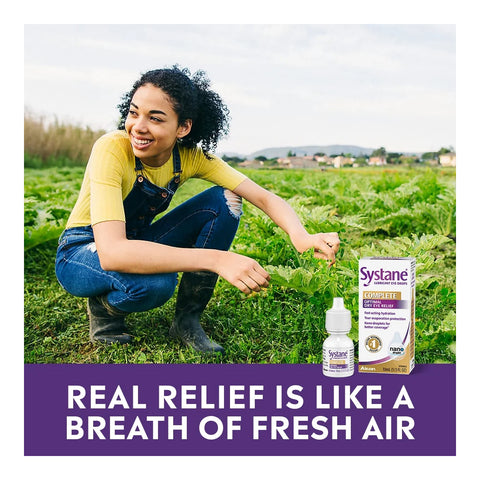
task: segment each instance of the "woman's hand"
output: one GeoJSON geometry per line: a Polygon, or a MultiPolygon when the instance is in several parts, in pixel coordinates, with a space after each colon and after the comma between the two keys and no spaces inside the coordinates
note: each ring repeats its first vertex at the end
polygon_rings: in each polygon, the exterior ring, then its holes
{"type": "Polygon", "coordinates": [[[314,258],[324,259],[329,261],[329,267],[335,263],[335,254],[338,252],[340,244],[338,233],[334,232],[329,233],[323,233],[311,234],[305,233],[294,238],[291,237],[292,243],[298,252],[302,253],[311,248],[314,248],[314,258]]]}
{"type": "Polygon", "coordinates": [[[253,290],[257,292],[269,286],[270,275],[262,268],[258,262],[248,257],[227,251],[221,253],[217,266],[215,270],[219,275],[246,294],[250,294],[253,290]]]}

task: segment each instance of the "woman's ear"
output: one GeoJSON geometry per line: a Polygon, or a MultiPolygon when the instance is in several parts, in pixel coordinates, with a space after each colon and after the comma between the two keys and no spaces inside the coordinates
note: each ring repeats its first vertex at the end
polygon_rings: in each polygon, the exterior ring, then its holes
{"type": "Polygon", "coordinates": [[[183,124],[178,126],[177,133],[177,138],[179,139],[183,138],[189,134],[191,130],[192,126],[192,121],[191,119],[187,119],[183,124]]]}

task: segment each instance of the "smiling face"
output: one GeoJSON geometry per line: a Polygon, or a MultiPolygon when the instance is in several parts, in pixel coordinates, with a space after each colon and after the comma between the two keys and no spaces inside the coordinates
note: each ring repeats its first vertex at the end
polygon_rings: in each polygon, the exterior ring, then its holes
{"type": "Polygon", "coordinates": [[[177,139],[182,138],[190,133],[191,125],[191,120],[187,120],[184,125],[178,125],[178,116],[174,110],[170,99],[163,90],[151,84],[145,84],[137,89],[131,100],[129,112],[125,122],[125,129],[129,136],[134,153],[142,162],[150,166],[161,166],[169,159],[177,139]]]}

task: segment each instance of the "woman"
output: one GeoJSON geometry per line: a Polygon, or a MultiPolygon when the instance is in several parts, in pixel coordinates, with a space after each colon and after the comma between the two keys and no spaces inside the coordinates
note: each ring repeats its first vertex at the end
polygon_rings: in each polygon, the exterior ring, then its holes
{"type": "Polygon", "coordinates": [[[128,313],[148,310],[162,305],[173,295],[177,282],[177,272],[184,272],[179,287],[175,314],[170,333],[198,351],[209,353],[224,351],[222,347],[208,338],[200,324],[200,316],[211,297],[219,275],[246,294],[268,287],[269,275],[255,260],[229,251],[240,220],[242,199],[247,200],[262,210],[288,234],[299,253],[314,247],[317,257],[333,262],[340,245],[337,233],[308,234],[292,209],[284,200],[262,188],[207,151],[214,149],[220,136],[228,132],[228,111],[219,96],[212,91],[203,71],[194,73],[174,67],[145,72],[119,106],[121,117],[119,129],[100,138],[93,147],[79,196],[59,242],[56,261],[56,274],[61,285],[74,296],[88,297],[87,307],[91,341],[128,343],[133,339],[125,330],[124,319],[128,313]],[[195,196],[155,221],[155,217],[167,208],[177,188],[191,177],[203,178],[217,185],[195,196]]]}

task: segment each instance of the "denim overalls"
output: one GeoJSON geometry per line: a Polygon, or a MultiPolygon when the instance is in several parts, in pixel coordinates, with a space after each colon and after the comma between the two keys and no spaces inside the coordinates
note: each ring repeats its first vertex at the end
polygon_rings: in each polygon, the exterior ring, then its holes
{"type": "MultiPolygon", "coordinates": [[[[167,209],[180,183],[181,162],[178,146],[173,149],[174,176],[165,188],[152,184],[144,175],[141,161],[135,158],[136,182],[123,202],[125,211],[127,238],[133,240],[144,240],[175,247],[190,248],[211,248],[225,251],[229,249],[237,230],[240,217],[232,214],[225,199],[224,188],[218,186],[210,188],[184,202],[152,223],[156,216],[167,209]]],[[[103,270],[99,261],[91,225],[81,227],[75,227],[65,230],[60,237],[57,252],[55,269],[58,281],[69,293],[81,297],[90,297],[106,294],[109,304],[126,312],[146,311],[162,305],[173,295],[177,282],[177,273],[137,274],[103,270]]]]}
{"type": "Polygon", "coordinates": [[[181,165],[179,150],[176,144],[173,151],[174,176],[169,182],[166,188],[160,187],[152,183],[144,176],[142,163],[139,159],[135,157],[135,164],[136,180],[132,189],[123,202],[126,219],[126,228],[127,238],[131,239],[138,238],[145,229],[149,227],[155,217],[160,213],[167,209],[178,187],[180,181],[181,165]]]}

